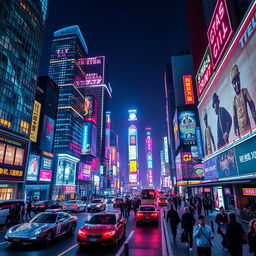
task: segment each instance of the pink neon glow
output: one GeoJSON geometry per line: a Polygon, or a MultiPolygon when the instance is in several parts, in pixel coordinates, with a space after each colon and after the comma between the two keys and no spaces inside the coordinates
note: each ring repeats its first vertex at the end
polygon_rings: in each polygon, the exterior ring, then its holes
{"type": "Polygon", "coordinates": [[[40,176],[39,177],[40,181],[51,181],[52,175],[52,171],[44,170],[40,170],[40,176]]]}
{"type": "Polygon", "coordinates": [[[233,32],[229,16],[227,7],[226,2],[225,0],[218,0],[207,32],[211,55],[213,64],[213,68],[215,69],[219,62],[219,61],[223,54],[230,39],[233,32]]]}

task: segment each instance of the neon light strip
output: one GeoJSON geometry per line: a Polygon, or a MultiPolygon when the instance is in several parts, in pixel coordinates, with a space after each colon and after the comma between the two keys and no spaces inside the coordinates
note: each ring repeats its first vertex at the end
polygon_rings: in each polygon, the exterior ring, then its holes
{"type": "Polygon", "coordinates": [[[68,154],[58,154],[57,156],[60,158],[67,158],[73,160],[77,162],[79,161],[79,159],[68,154]]]}
{"type": "Polygon", "coordinates": [[[57,108],[60,109],[72,109],[76,114],[77,112],[77,116],[78,114],[83,120],[83,117],[71,106],[61,106],[57,108]]]}

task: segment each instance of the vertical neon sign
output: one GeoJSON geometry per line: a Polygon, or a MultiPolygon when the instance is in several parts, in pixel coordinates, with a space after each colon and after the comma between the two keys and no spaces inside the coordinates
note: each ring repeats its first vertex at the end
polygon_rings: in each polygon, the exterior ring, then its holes
{"type": "Polygon", "coordinates": [[[151,128],[146,128],[146,152],[147,170],[147,182],[149,187],[153,187],[153,162],[152,147],[152,143],[151,128]]]}
{"type": "Polygon", "coordinates": [[[111,112],[107,111],[109,112],[106,112],[106,121],[105,136],[105,158],[108,159],[109,159],[109,154],[110,142],[110,138],[111,122],[111,112]]]}

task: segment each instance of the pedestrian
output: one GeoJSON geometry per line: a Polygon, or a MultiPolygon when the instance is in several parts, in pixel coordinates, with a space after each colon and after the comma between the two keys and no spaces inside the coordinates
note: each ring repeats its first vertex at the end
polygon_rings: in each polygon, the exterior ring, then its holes
{"type": "Polygon", "coordinates": [[[256,256],[256,219],[252,219],[249,224],[248,240],[249,250],[250,253],[253,253],[254,256],[256,256]]]}
{"type": "Polygon", "coordinates": [[[184,210],[184,212],[182,216],[181,221],[182,232],[184,232],[186,239],[186,244],[187,248],[188,246],[190,247],[190,251],[193,251],[193,227],[195,223],[195,219],[192,213],[190,213],[189,208],[190,207],[185,207],[184,210]]]}
{"type": "Polygon", "coordinates": [[[21,205],[21,210],[20,215],[21,213],[20,217],[21,216],[20,220],[22,221],[20,222],[24,222],[25,210],[25,203],[24,203],[22,204],[21,205]]]}
{"type": "Polygon", "coordinates": [[[210,215],[208,214],[209,206],[208,198],[204,198],[203,201],[203,205],[205,217],[206,216],[210,215]]]}
{"type": "Polygon", "coordinates": [[[230,254],[230,256],[242,256],[243,254],[243,238],[245,234],[245,233],[241,225],[241,224],[236,221],[236,217],[234,213],[229,213],[228,216],[228,222],[226,226],[225,240],[226,244],[227,247],[230,254]]]}
{"type": "Polygon", "coordinates": [[[199,223],[200,224],[194,227],[193,236],[195,240],[196,238],[197,252],[198,256],[211,256],[211,251],[212,243],[211,241],[214,237],[211,229],[205,222],[205,217],[202,215],[201,214],[198,218],[199,223]]]}
{"type": "Polygon", "coordinates": [[[217,224],[218,225],[217,232],[219,234],[222,236],[222,245],[223,249],[227,250],[226,247],[225,238],[225,234],[224,234],[226,227],[226,225],[228,221],[228,216],[226,212],[225,214],[225,210],[224,207],[220,207],[220,213],[217,214],[215,220],[215,221],[217,224]]]}
{"type": "Polygon", "coordinates": [[[176,241],[177,229],[177,227],[180,222],[180,218],[178,213],[175,209],[173,205],[172,205],[169,210],[168,209],[166,220],[167,218],[167,223],[169,220],[170,224],[170,225],[173,237],[174,242],[176,241]]]}
{"type": "Polygon", "coordinates": [[[124,202],[121,202],[120,205],[120,212],[122,217],[125,217],[125,207],[124,202]]]}
{"type": "Polygon", "coordinates": [[[30,220],[31,218],[31,213],[32,203],[30,200],[27,204],[26,213],[26,220],[28,220],[28,216],[30,220]]]}
{"type": "Polygon", "coordinates": [[[14,204],[12,204],[9,209],[9,212],[6,218],[5,225],[6,229],[7,228],[9,227],[9,223],[11,227],[14,223],[15,211],[14,204]]]}
{"type": "Polygon", "coordinates": [[[126,217],[129,217],[130,216],[130,212],[132,208],[131,201],[130,199],[126,199],[125,205],[126,217]]]}
{"type": "Polygon", "coordinates": [[[196,200],[196,210],[199,217],[201,214],[202,206],[200,201],[199,198],[196,200]]]}
{"type": "Polygon", "coordinates": [[[175,196],[173,197],[173,201],[175,208],[176,210],[178,205],[177,198],[176,196],[175,196]]]}

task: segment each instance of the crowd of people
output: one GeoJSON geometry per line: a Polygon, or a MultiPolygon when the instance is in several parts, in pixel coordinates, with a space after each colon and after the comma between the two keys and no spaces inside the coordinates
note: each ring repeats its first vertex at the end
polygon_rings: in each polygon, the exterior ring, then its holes
{"type": "Polygon", "coordinates": [[[132,211],[133,209],[135,216],[141,204],[141,201],[139,197],[134,198],[133,200],[129,198],[126,198],[124,202],[120,204],[120,211],[122,216],[127,218],[128,217],[130,216],[131,209],[132,211]]]}
{"type": "MultiPolygon", "coordinates": [[[[206,217],[211,209],[211,203],[208,198],[202,200],[198,197],[192,197],[188,199],[183,199],[184,203],[184,207],[183,212],[180,217],[179,213],[181,210],[181,204],[176,203],[177,196],[169,199],[167,209],[166,219],[170,226],[174,242],[176,243],[177,235],[177,229],[180,222],[181,224],[181,235],[180,239],[182,243],[186,243],[186,247],[189,247],[189,251],[193,251],[193,245],[194,239],[196,244],[198,256],[210,256],[214,238],[212,227],[208,226],[206,223],[206,217]],[[204,215],[202,215],[202,211],[204,211],[204,215]],[[198,221],[196,225],[196,217],[198,221]]],[[[228,252],[230,256],[243,256],[243,245],[248,243],[249,248],[249,252],[256,256],[256,218],[250,221],[248,229],[248,233],[245,232],[241,224],[237,220],[236,216],[233,212],[226,213],[224,208],[220,207],[220,212],[216,215],[215,220],[217,227],[217,234],[221,236],[221,243],[224,250],[228,252]]]]}

